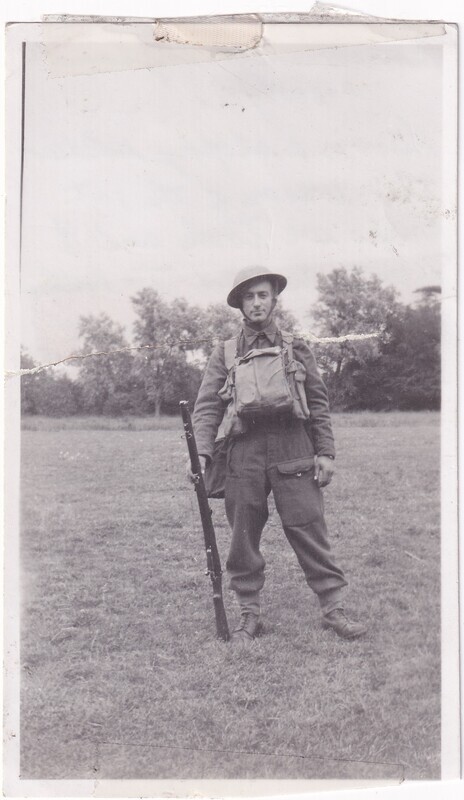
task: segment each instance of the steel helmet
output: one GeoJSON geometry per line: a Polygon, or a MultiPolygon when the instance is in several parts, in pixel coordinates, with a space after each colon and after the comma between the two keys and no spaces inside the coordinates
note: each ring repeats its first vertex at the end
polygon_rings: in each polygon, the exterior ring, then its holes
{"type": "Polygon", "coordinates": [[[248,282],[260,279],[269,279],[275,281],[277,288],[277,293],[280,294],[285,288],[287,284],[287,280],[283,275],[272,272],[260,266],[247,267],[238,272],[234,280],[232,289],[228,295],[227,300],[228,305],[234,308],[240,308],[240,300],[242,291],[244,287],[248,282]]]}

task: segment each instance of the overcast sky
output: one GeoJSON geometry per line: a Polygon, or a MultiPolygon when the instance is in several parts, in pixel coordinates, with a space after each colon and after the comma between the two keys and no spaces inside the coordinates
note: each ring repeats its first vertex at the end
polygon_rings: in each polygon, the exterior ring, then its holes
{"type": "Polygon", "coordinates": [[[200,305],[224,300],[236,271],[249,264],[261,264],[289,276],[283,304],[297,315],[303,326],[309,326],[308,312],[315,299],[316,273],[357,265],[400,289],[403,301],[412,302],[414,288],[441,281],[442,183],[441,47],[438,39],[281,53],[180,65],[50,78],[50,65],[40,45],[28,44],[27,63],[22,275],[22,342],[40,363],[62,358],[79,348],[77,332],[79,315],[105,312],[125,326],[130,339],[133,318],[130,297],[145,286],[153,286],[167,299],[183,296],[200,305]]]}

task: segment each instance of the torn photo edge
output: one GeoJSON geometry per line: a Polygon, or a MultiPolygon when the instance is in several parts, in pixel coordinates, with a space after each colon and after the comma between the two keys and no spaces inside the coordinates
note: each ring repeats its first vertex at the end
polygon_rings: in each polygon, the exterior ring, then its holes
{"type": "MultiPolygon", "coordinates": [[[[228,788],[226,781],[20,781],[19,776],[19,626],[18,591],[20,576],[19,553],[19,381],[8,381],[5,388],[5,460],[7,465],[5,507],[5,602],[5,702],[5,761],[6,787],[10,793],[40,796],[117,796],[123,790],[127,796],[160,795],[168,791],[178,796],[199,791],[204,795],[225,794],[241,794],[247,781],[237,781],[237,786],[228,788]]],[[[442,532],[442,587],[442,781],[459,776],[460,740],[459,699],[458,543],[457,532],[457,442],[456,429],[457,407],[456,390],[457,330],[456,281],[457,244],[455,223],[451,220],[444,234],[443,248],[448,266],[443,271],[442,385],[444,389],[442,409],[442,532]]],[[[6,307],[6,370],[17,370],[19,366],[19,270],[21,227],[21,184],[23,169],[21,153],[17,146],[22,136],[22,114],[24,110],[22,41],[41,41],[42,26],[31,23],[11,28],[8,35],[7,136],[7,265],[5,281],[6,307]]],[[[455,47],[444,47],[443,112],[447,143],[457,142],[457,60],[455,47]]],[[[249,795],[275,794],[316,790],[315,781],[257,781],[245,787],[249,795]]],[[[457,148],[449,147],[443,161],[443,193],[446,207],[454,208],[457,201],[457,148]]],[[[309,20],[307,15],[293,15],[282,20],[278,15],[262,16],[265,24],[288,21],[304,24],[320,20],[309,20]]],[[[450,39],[456,38],[456,28],[445,23],[450,39]]],[[[352,788],[352,782],[342,781],[332,788],[352,788]]],[[[185,22],[185,17],[167,22],[185,22]]],[[[369,24],[363,17],[356,22],[369,24]]],[[[127,24],[126,17],[117,24],[127,24]]],[[[327,781],[322,781],[320,788],[327,786],[327,781]]],[[[372,786],[374,782],[368,781],[363,785],[372,786]]]]}

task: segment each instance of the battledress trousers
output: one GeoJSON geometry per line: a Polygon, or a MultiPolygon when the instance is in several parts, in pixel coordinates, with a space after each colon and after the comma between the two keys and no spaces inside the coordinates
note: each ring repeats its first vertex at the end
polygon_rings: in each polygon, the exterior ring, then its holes
{"type": "MultiPolygon", "coordinates": [[[[268,495],[272,492],[285,535],[293,548],[309,585],[318,596],[323,614],[342,606],[341,591],[347,582],[341,569],[334,563],[329,544],[324,516],[322,492],[315,480],[315,454],[333,456],[334,449],[326,389],[319,374],[313,354],[304,341],[295,338],[293,349],[295,358],[304,364],[306,371],[305,388],[311,415],[308,422],[291,417],[272,416],[264,420],[247,421],[247,431],[230,439],[228,444],[225,492],[225,509],[232,532],[230,550],[226,565],[231,587],[241,597],[260,590],[264,583],[265,562],[260,550],[261,535],[268,516],[268,495]]],[[[212,457],[214,441],[225,409],[218,394],[227,376],[223,343],[212,352],[194,409],[194,425],[199,453],[208,459],[212,457]]],[[[244,323],[237,343],[237,354],[242,355],[250,349],[282,344],[280,334],[273,320],[266,329],[258,333],[244,323]]]]}
{"type": "Polygon", "coordinates": [[[261,589],[264,583],[265,562],[260,550],[261,535],[268,516],[268,496],[272,490],[285,535],[293,549],[310,587],[319,597],[324,614],[341,605],[338,591],[347,584],[342,571],[332,559],[324,516],[322,492],[315,480],[314,449],[301,420],[272,418],[254,423],[249,432],[230,441],[228,449],[225,496],[226,513],[233,534],[227,564],[231,588],[241,595],[261,589]]]}

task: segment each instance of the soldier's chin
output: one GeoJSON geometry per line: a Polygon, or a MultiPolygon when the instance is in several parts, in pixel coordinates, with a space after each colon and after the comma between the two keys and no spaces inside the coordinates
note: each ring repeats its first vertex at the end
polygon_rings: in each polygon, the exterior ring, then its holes
{"type": "Polygon", "coordinates": [[[258,322],[261,324],[268,318],[268,316],[265,311],[262,311],[258,312],[251,312],[248,314],[244,315],[251,323],[258,322]]]}

